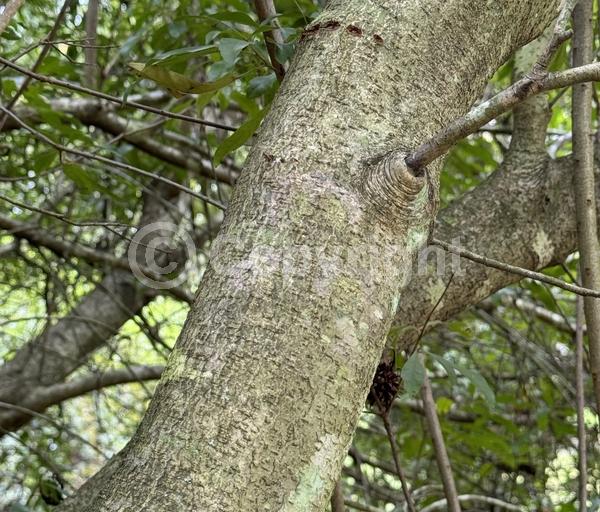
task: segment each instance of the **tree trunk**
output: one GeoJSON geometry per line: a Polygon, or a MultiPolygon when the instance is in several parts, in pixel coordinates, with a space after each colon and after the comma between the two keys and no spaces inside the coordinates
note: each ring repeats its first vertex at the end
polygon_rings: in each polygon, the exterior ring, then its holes
{"type": "Polygon", "coordinates": [[[405,167],[402,154],[471,106],[496,68],[517,48],[538,35],[557,13],[559,1],[401,0],[333,0],[304,33],[297,54],[246,163],[199,292],[145,419],[128,446],[59,510],[94,511],[253,511],[257,510],[322,511],[326,507],[360,413],[391,322],[417,250],[425,243],[436,210],[438,164],[418,175],[405,167]]]}

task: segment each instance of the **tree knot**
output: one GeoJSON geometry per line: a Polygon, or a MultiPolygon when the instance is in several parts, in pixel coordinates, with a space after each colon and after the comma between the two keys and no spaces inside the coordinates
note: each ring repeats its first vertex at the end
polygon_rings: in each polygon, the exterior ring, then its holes
{"type": "Polygon", "coordinates": [[[426,169],[415,171],[405,163],[406,153],[398,151],[393,151],[367,162],[365,177],[362,186],[362,191],[378,213],[387,219],[410,221],[415,215],[426,211],[429,198],[429,193],[423,193],[425,188],[429,188],[426,169]]]}

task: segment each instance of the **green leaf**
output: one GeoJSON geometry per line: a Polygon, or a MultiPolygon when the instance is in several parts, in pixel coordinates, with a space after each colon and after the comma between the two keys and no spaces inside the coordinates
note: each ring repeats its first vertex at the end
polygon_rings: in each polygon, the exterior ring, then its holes
{"type": "Polygon", "coordinates": [[[279,63],[284,64],[289,60],[294,53],[295,49],[295,43],[284,43],[282,44],[276,44],[276,58],[279,63]]]}
{"type": "Polygon", "coordinates": [[[22,37],[11,24],[7,26],[3,32],[1,33],[1,37],[8,40],[18,40],[22,38],[22,37]]]}
{"type": "Polygon", "coordinates": [[[157,65],[148,65],[137,62],[132,62],[128,65],[136,73],[157,83],[169,91],[176,97],[181,97],[186,94],[203,94],[209,92],[218,90],[232,82],[237,78],[233,75],[227,75],[212,82],[200,82],[189,78],[181,74],[172,71],[157,65]]]}
{"type": "Polygon", "coordinates": [[[66,176],[74,182],[82,191],[87,193],[92,192],[96,189],[96,182],[84,168],[77,164],[71,163],[67,163],[63,165],[63,169],[66,176]]]}
{"type": "Polygon", "coordinates": [[[200,116],[203,110],[208,104],[212,99],[216,93],[216,91],[211,91],[206,93],[198,95],[196,99],[196,110],[200,116]]]}
{"type": "Polygon", "coordinates": [[[262,121],[268,110],[268,106],[253,116],[249,117],[246,122],[239,127],[234,133],[221,142],[221,143],[216,150],[213,159],[213,163],[216,167],[221,162],[226,155],[243,145],[254,133],[262,121]]]}
{"type": "Polygon", "coordinates": [[[428,352],[428,356],[432,358],[442,366],[446,372],[450,381],[453,386],[457,384],[455,368],[454,364],[449,360],[432,353],[428,352]]]}
{"type": "Polygon", "coordinates": [[[144,28],[129,36],[128,38],[123,44],[119,50],[120,55],[128,55],[143,37],[148,29],[144,28]]]}
{"type": "Polygon", "coordinates": [[[447,397],[441,396],[443,397],[439,397],[436,401],[436,408],[439,414],[443,415],[448,413],[451,409],[452,406],[454,402],[450,399],[447,397]]]}
{"type": "Polygon", "coordinates": [[[414,353],[406,362],[402,368],[401,375],[404,385],[405,394],[409,396],[414,396],[419,392],[424,382],[425,376],[425,369],[421,361],[419,353],[414,353]]]}
{"type": "Polygon", "coordinates": [[[58,481],[53,478],[44,478],[39,481],[39,487],[40,493],[45,503],[51,505],[57,505],[64,499],[63,496],[61,487],[58,481]]]}
{"type": "Polygon", "coordinates": [[[256,77],[252,79],[248,82],[247,94],[249,98],[255,98],[261,96],[270,90],[277,83],[277,79],[275,73],[269,73],[271,74],[256,77]]]}
{"type": "Polygon", "coordinates": [[[228,38],[222,38],[217,44],[222,57],[225,62],[229,64],[234,64],[242,50],[247,47],[250,43],[246,41],[238,39],[228,38]]]}
{"type": "Polygon", "coordinates": [[[12,96],[18,89],[15,80],[7,77],[1,80],[2,88],[2,90],[5,96],[12,96]]]}
{"type": "Polygon", "coordinates": [[[38,153],[35,158],[32,166],[33,170],[37,173],[50,169],[59,154],[54,149],[38,153]]]}
{"type": "Polygon", "coordinates": [[[456,365],[456,367],[464,376],[470,380],[489,405],[490,407],[494,407],[496,403],[495,393],[486,380],[477,370],[467,368],[461,365],[456,365]]]}

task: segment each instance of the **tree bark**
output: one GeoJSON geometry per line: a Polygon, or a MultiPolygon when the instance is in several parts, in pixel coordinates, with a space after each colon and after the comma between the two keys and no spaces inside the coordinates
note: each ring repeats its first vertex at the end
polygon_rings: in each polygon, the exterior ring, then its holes
{"type": "Polygon", "coordinates": [[[211,264],[145,418],[128,446],[59,509],[80,511],[163,510],[290,510],[322,511],[327,504],[360,413],[396,307],[406,296],[399,293],[417,250],[424,244],[435,213],[439,164],[416,176],[404,166],[402,150],[413,147],[461,113],[477,98],[494,70],[517,48],[537,36],[558,12],[558,1],[471,1],[389,0],[376,3],[333,0],[305,32],[289,72],[252,149],[212,254],[211,264]]]}

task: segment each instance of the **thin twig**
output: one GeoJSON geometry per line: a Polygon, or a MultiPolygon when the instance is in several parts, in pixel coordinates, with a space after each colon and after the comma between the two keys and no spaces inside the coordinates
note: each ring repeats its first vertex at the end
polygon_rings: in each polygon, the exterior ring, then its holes
{"type": "Polygon", "coordinates": [[[227,207],[219,202],[203,194],[196,192],[189,188],[174,181],[154,173],[114,160],[87,152],[65,146],[57,143],[25,123],[16,115],[4,107],[0,105],[0,110],[4,112],[18,124],[33,134],[36,138],[61,152],[72,154],[84,158],[98,161],[108,165],[107,172],[114,172],[111,166],[120,168],[135,173],[161,181],[187,193],[223,210],[227,207]]]}
{"type": "Polygon", "coordinates": [[[583,360],[584,358],[583,333],[584,311],[582,297],[577,297],[576,304],[576,331],[575,335],[576,355],[576,397],[577,419],[578,447],[578,488],[579,512],[587,512],[587,451],[586,430],[584,413],[585,405],[584,382],[583,378],[584,372],[583,360]]]}
{"type": "Polygon", "coordinates": [[[229,131],[235,131],[237,128],[220,123],[209,121],[186,115],[168,111],[136,102],[130,101],[65,81],[39,74],[22,67],[0,56],[0,63],[3,65],[41,82],[100,98],[119,105],[146,111],[161,116],[229,131]]]}
{"type": "MultiPolygon", "coordinates": [[[[431,436],[438,467],[442,480],[444,491],[446,498],[449,512],[461,512],[456,486],[452,470],[441,427],[437,413],[430,380],[425,370],[423,385],[421,389],[421,393],[425,415],[429,431],[431,436]]],[[[421,360],[423,364],[423,357],[421,354],[421,360]]]]}
{"type": "Polygon", "coordinates": [[[377,405],[377,414],[381,417],[390,445],[397,475],[400,480],[403,492],[409,512],[416,512],[415,506],[408,486],[406,477],[401,465],[394,431],[389,420],[389,408],[387,411],[378,396],[376,391],[372,391],[377,405]]]}
{"type": "MultiPolygon", "coordinates": [[[[51,40],[55,38],[59,28],[63,21],[67,11],[73,2],[73,0],[65,0],[62,7],[57,16],[51,29],[46,38],[51,40]]],[[[28,87],[32,79],[29,75],[23,82],[15,94],[6,106],[6,108],[10,110],[14,107],[18,100],[28,87]]],[[[42,48],[31,70],[35,72],[41,65],[51,48],[51,46],[45,45],[42,48]]],[[[0,131],[6,120],[6,114],[0,118],[0,131]]]]}
{"type": "Polygon", "coordinates": [[[480,104],[463,116],[453,121],[406,157],[406,164],[413,169],[421,169],[443,154],[458,141],[473,133],[490,121],[531,97],[537,94],[581,83],[600,80],[600,63],[595,63],[579,66],[560,72],[547,74],[544,78],[525,76],[489,100],[480,104]]]}
{"type": "Polygon", "coordinates": [[[80,441],[91,448],[107,460],[111,457],[106,454],[98,447],[72,430],[58,422],[49,416],[27,408],[18,405],[12,404],[2,401],[0,401],[0,408],[3,408],[20,412],[45,420],[60,430],[65,432],[74,438],[80,441]]]}
{"type": "Polygon", "coordinates": [[[418,345],[424,334],[428,326],[430,320],[432,316],[437,309],[440,304],[445,296],[451,284],[455,274],[456,273],[452,272],[445,287],[443,291],[440,295],[436,302],[431,309],[428,314],[424,321],[418,336],[410,353],[411,356],[418,349],[418,345]]]}
{"type": "Polygon", "coordinates": [[[518,275],[555,286],[579,295],[590,297],[600,297],[600,291],[579,286],[567,283],[561,280],[544,274],[508,264],[494,259],[485,257],[467,250],[452,245],[444,241],[437,239],[432,239],[430,244],[439,246],[451,253],[455,254],[483,265],[517,275],[518,275]]]}

